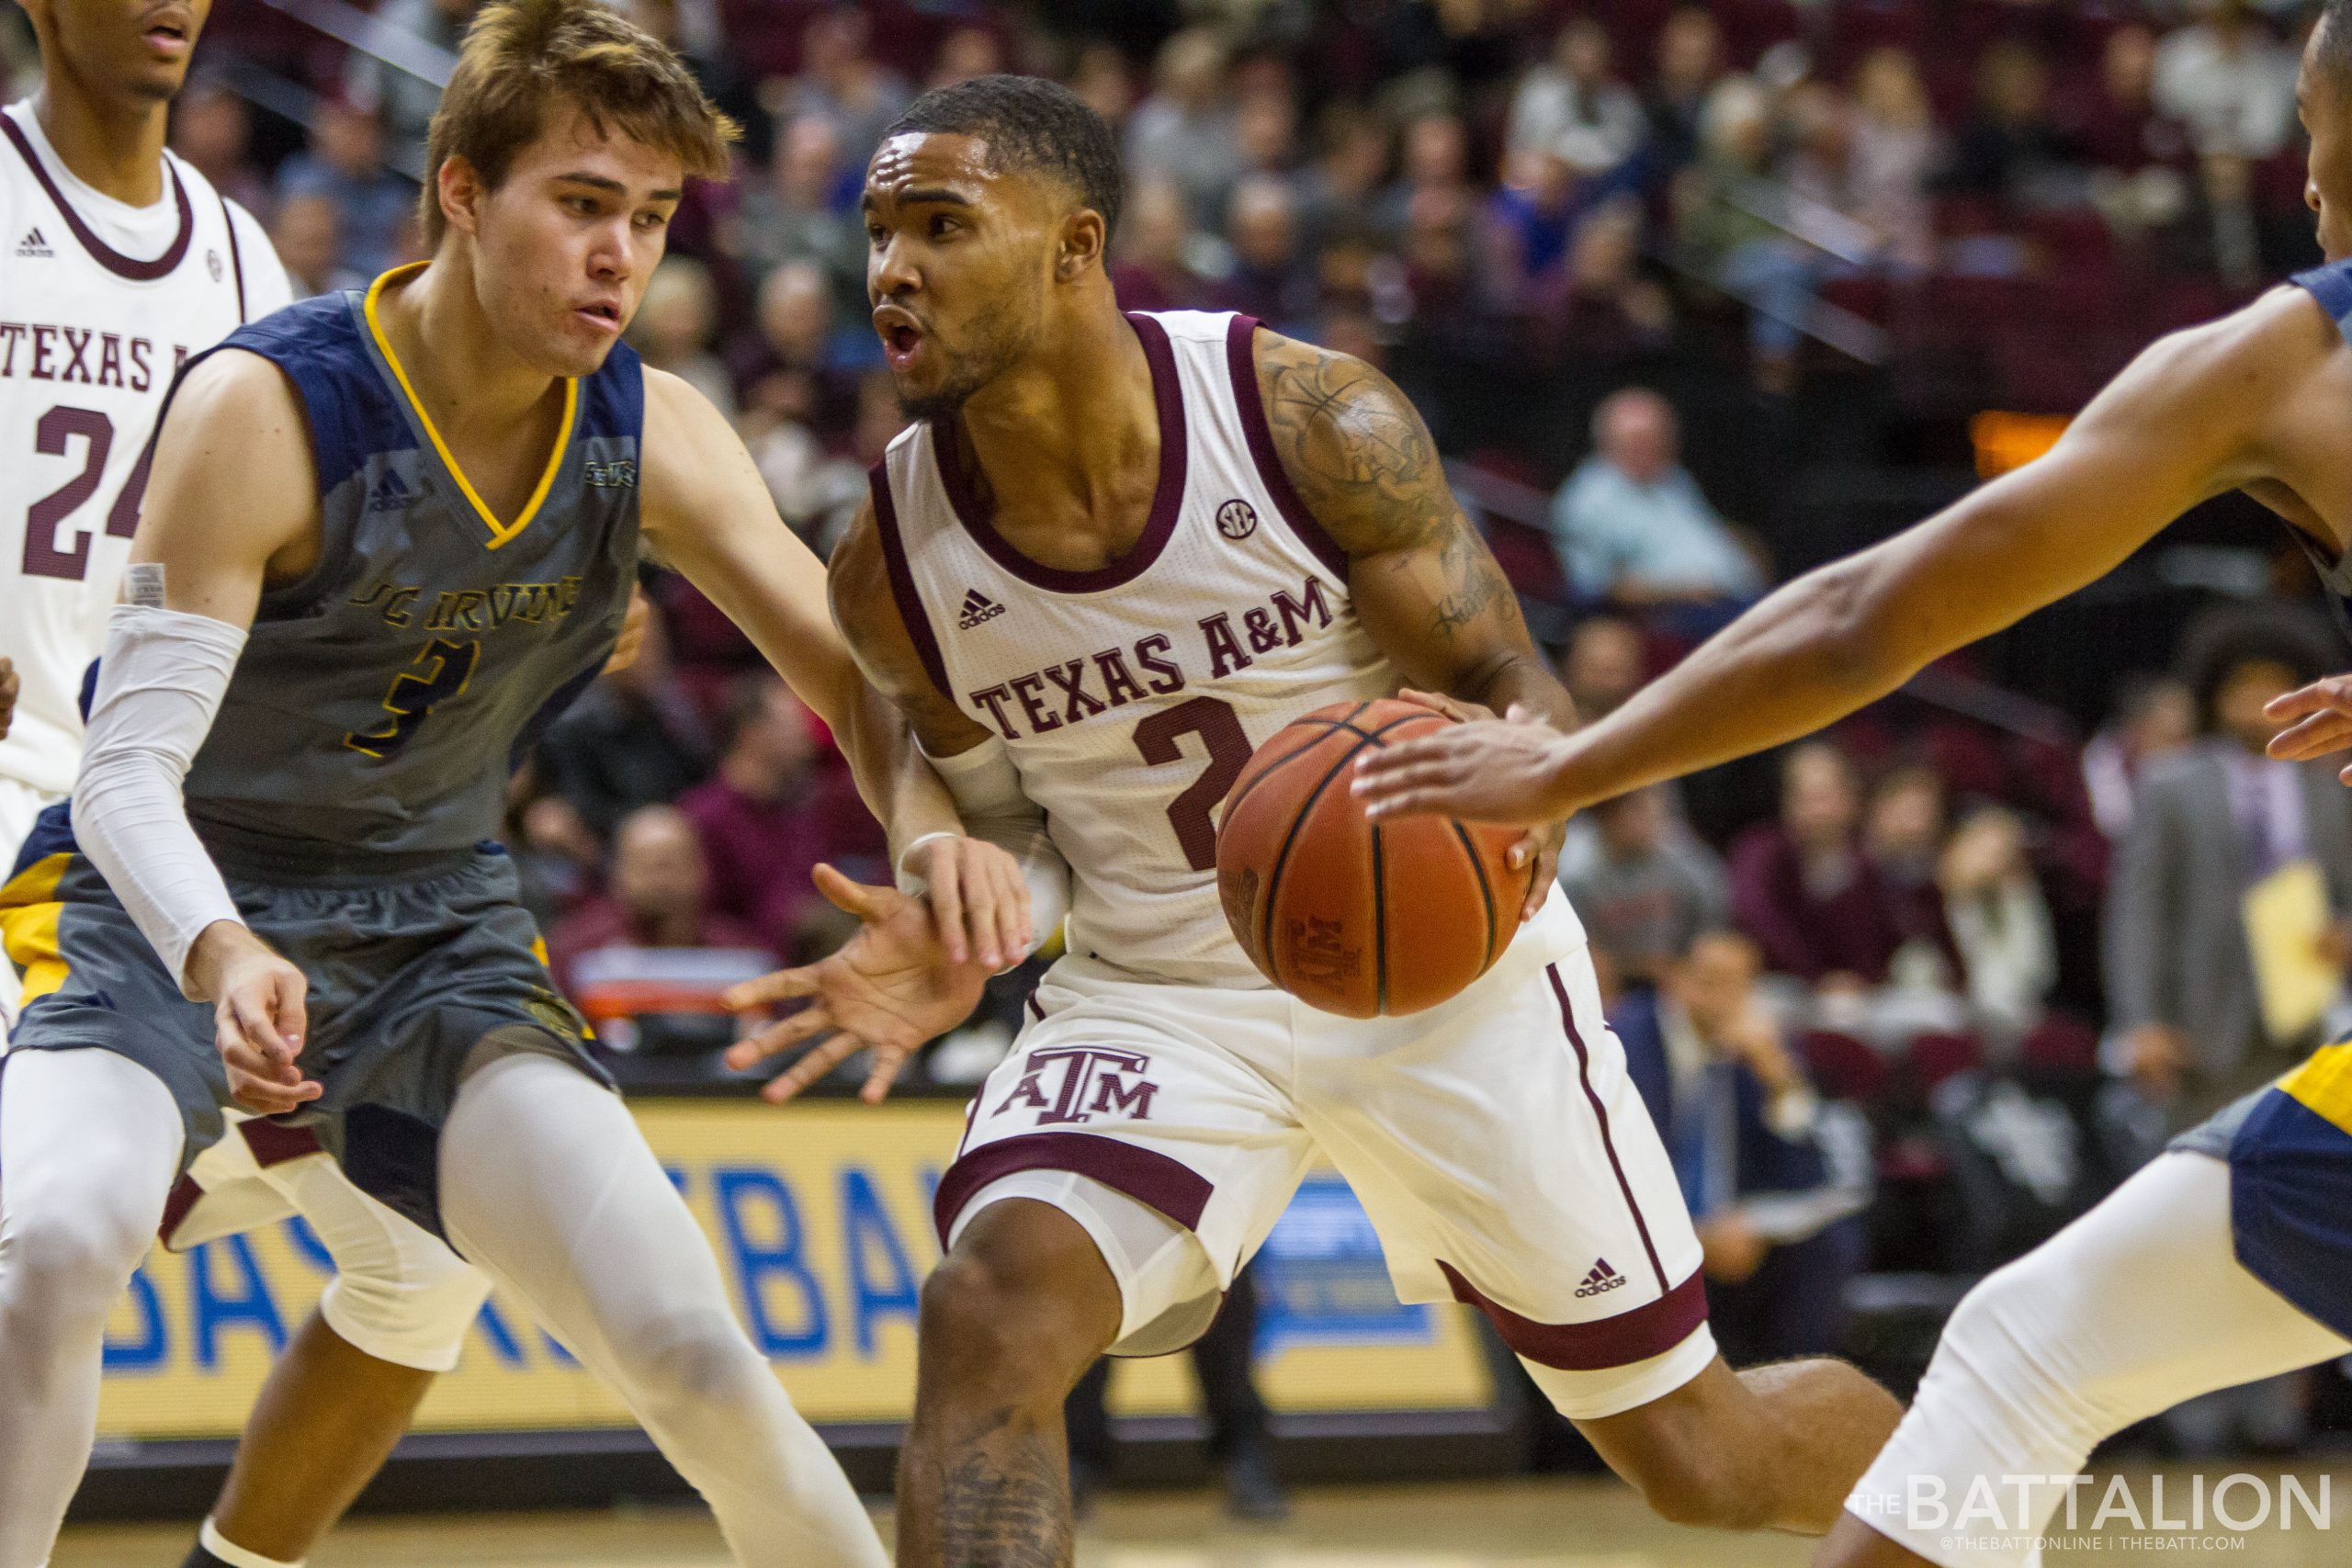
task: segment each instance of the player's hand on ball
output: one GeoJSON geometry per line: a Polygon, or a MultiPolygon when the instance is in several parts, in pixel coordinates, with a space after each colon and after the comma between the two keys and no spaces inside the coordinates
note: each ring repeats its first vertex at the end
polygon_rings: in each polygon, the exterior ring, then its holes
{"type": "Polygon", "coordinates": [[[918,845],[907,868],[924,880],[934,924],[949,964],[977,963],[992,974],[1020,961],[1035,946],[1028,885],[1016,858],[994,843],[965,836],[942,836],[918,845]]]}
{"type": "MultiPolygon", "coordinates": [[[[2352,748],[2352,674],[2327,677],[2272,700],[2263,711],[2267,719],[2290,726],[2273,738],[2267,748],[2269,757],[2302,762],[2352,748]]],[[[2342,781],[2352,785],[2352,765],[2338,771],[2342,781]]]]}
{"type": "Polygon", "coordinates": [[[232,1096],[240,1105],[263,1115],[292,1111],[323,1093],[322,1085],[304,1077],[299,1065],[306,1026],[307,976],[244,926],[222,919],[206,928],[189,952],[187,973],[199,998],[215,1002],[216,1046],[223,1061],[232,1096]]]}
{"type": "Polygon", "coordinates": [[[868,1103],[879,1103],[909,1058],[926,1042],[963,1021],[976,1005],[989,971],[984,964],[949,961],[927,902],[891,888],[859,884],[822,863],[815,869],[815,884],[831,902],[862,920],[861,930],[841,950],[816,964],[780,972],[730,989],[724,1000],[738,1013],[762,1013],[779,1002],[806,999],[802,1010],[763,1025],[728,1051],[726,1064],[740,1071],[830,1032],[827,1037],[762,1089],[763,1099],[782,1104],[862,1049],[873,1051],[873,1066],[860,1096],[868,1103]]]}
{"type": "Polygon", "coordinates": [[[0,657],[0,739],[5,739],[8,733],[19,691],[19,679],[15,671],[12,660],[5,657],[0,657]]]}
{"type": "Polygon", "coordinates": [[[1548,789],[1550,761],[1564,738],[1536,713],[1515,705],[1507,719],[1498,720],[1489,709],[1444,695],[1408,690],[1400,697],[1459,720],[1456,728],[1360,753],[1351,787],[1372,818],[1425,814],[1529,828],[1529,833],[1510,850],[1510,865],[1521,870],[1532,861],[1537,869],[1519,919],[1532,919],[1550,894],[1566,830],[1566,807],[1555,807],[1548,789]]]}

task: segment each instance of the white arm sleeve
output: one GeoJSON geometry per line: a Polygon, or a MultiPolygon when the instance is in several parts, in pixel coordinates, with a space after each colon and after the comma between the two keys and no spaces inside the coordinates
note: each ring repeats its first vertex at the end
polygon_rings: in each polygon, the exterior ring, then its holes
{"type": "Polygon", "coordinates": [[[187,950],[200,932],[215,920],[242,921],[226,885],[188,822],[182,792],[185,776],[211,726],[248,633],[210,617],[126,604],[111,612],[72,810],[76,843],[103,875],[185,993],[187,950]]]}
{"type": "MultiPolygon", "coordinates": [[[[1030,892],[1035,946],[1043,946],[1059,929],[1070,908],[1072,873],[1049,837],[1044,810],[1027,797],[1007,746],[994,736],[979,745],[944,759],[923,754],[954,799],[967,834],[1003,849],[1018,861],[1030,892]]],[[[921,885],[901,864],[900,881],[910,891],[921,885]]],[[[907,846],[910,853],[924,840],[907,846]]]]}

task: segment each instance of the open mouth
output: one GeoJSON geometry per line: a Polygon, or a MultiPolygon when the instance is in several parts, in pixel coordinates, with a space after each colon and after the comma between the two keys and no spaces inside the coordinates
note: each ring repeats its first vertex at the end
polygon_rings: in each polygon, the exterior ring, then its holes
{"type": "Polygon", "coordinates": [[[574,313],[586,319],[604,331],[617,332],[620,326],[620,317],[616,307],[603,302],[577,308],[574,313]]]}
{"type": "Polygon", "coordinates": [[[905,370],[919,355],[924,337],[922,328],[899,313],[894,312],[876,321],[888,362],[893,370],[905,370]]]}
{"type": "Polygon", "coordinates": [[[163,53],[175,55],[186,51],[188,43],[187,25],[178,21],[166,19],[157,21],[147,28],[142,35],[151,47],[163,53]]]}

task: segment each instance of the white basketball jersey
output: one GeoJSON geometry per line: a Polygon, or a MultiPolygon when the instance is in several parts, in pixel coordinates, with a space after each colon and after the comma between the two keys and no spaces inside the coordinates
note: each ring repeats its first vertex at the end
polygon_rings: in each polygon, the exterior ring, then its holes
{"type": "Polygon", "coordinates": [[[941,461],[932,426],[920,423],[894,441],[873,485],[878,526],[899,608],[937,685],[1008,746],[1029,797],[1046,811],[1050,835],[1075,874],[1069,947],[1141,975],[1179,983],[1254,987],[1265,983],[1231,938],[1216,891],[1215,812],[1254,749],[1295,718],[1331,703],[1394,694],[1400,681],[1355,618],[1343,552],[1310,517],[1280,468],[1260,401],[1249,317],[1198,312],[1131,315],[1152,367],[1161,443],[1157,498],[1143,535],[1126,557],[1091,572],[1056,571],[1017,554],[974,504],[959,472],[941,461]]]}
{"type": "Polygon", "coordinates": [[[22,687],[10,735],[0,740],[0,773],[52,795],[71,791],[81,750],[80,683],[100,648],[144,491],[149,439],[177,367],[243,323],[290,302],[288,279],[255,221],[221,197],[192,166],[166,152],[164,199],[155,209],[132,209],[83,185],[57,158],[26,102],[0,110],[0,653],[14,660],[22,687]]]}

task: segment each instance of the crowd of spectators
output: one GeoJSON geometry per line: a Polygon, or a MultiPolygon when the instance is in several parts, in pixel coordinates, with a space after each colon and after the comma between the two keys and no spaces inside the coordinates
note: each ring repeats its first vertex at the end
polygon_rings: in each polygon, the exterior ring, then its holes
{"type": "MultiPolygon", "coordinates": [[[[2312,256],[2293,101],[2297,51],[2314,6],[2255,0],[1435,0],[817,5],[808,0],[636,0],[746,130],[737,180],[692,191],[630,336],[647,361],[684,377],[737,421],[788,525],[828,552],[901,419],[865,319],[859,179],[881,131],[922,88],[1004,68],[1059,76],[1118,128],[1131,183],[1113,276],[1131,308],[1237,310],[1383,365],[1416,395],[1449,456],[1550,503],[1483,513],[1583,712],[1600,716],[1773,583],[1780,536],[1719,499],[1684,424],[1704,405],[1759,428],[1824,395],[1951,423],[1985,406],[2066,413],[2156,332],[2214,313],[2312,256]]],[[[2318,870],[2326,964],[2352,962],[2352,806],[2326,773],[2262,761],[2261,699],[2342,658],[2274,605],[2210,621],[2171,671],[2126,672],[2089,743],[1987,709],[1902,695],[1757,769],[1635,793],[1573,823],[1561,873],[1592,937],[1618,1026],[1701,1224],[1720,1329],[1751,1355],[1799,1353],[1837,1329],[1838,1283],[1872,1267],[1980,1271],[2049,1233],[2192,1119],[2290,1058],[2339,1008],[2283,1032],[2264,1013],[2246,894],[2291,864],[2318,870]]],[[[879,876],[885,850],[828,738],[707,602],[664,580],[645,652],[556,726],[515,782],[513,831],[564,976],[599,950],[718,950],[783,961],[825,951],[842,931],[807,874],[820,858],[879,876]]],[[[418,245],[412,207],[431,90],[367,54],[329,51],[275,10],[250,6],[212,19],[234,70],[189,88],[175,144],[224,189],[264,214],[301,290],[350,288],[418,245]],[[254,109],[235,72],[310,96],[307,135],[254,109]]],[[[460,35],[471,0],[382,0],[378,17],[445,50],[460,35]]]]}

